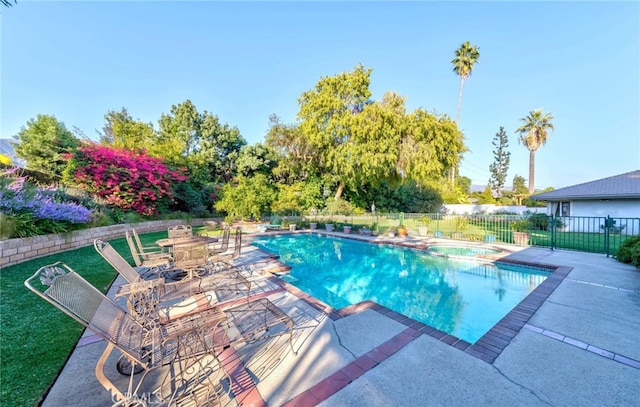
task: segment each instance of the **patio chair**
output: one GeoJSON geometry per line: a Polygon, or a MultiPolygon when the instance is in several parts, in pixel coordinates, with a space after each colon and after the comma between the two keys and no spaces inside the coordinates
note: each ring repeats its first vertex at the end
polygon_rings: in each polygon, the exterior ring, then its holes
{"type": "Polygon", "coordinates": [[[140,319],[145,320],[151,316],[164,320],[168,320],[215,306],[220,303],[244,298],[248,301],[248,297],[251,289],[251,283],[238,268],[228,265],[226,269],[202,278],[196,278],[178,281],[166,281],[162,277],[152,280],[146,281],[109,243],[96,239],[93,244],[96,250],[128,283],[117,288],[115,298],[126,297],[128,311],[140,319]]]}
{"type": "Polygon", "coordinates": [[[271,218],[270,223],[269,224],[258,226],[259,231],[264,232],[272,230],[276,230],[276,231],[281,229],[281,225],[282,221],[277,215],[271,218]]]}
{"type": "Polygon", "coordinates": [[[149,255],[165,253],[162,247],[161,247],[156,244],[152,246],[147,246],[143,245],[141,240],[135,228],[130,228],[130,232],[133,237],[135,243],[138,250],[141,254],[149,255]]]}
{"type": "Polygon", "coordinates": [[[139,399],[137,395],[148,374],[163,366],[170,365],[161,381],[161,386],[153,391],[154,397],[170,405],[177,405],[190,401],[198,405],[208,405],[226,393],[224,381],[229,380],[217,356],[215,339],[228,327],[223,323],[227,317],[218,310],[211,310],[163,325],[144,325],[132,317],[65,264],[60,262],[40,268],[24,283],[27,288],[108,342],[107,346],[96,364],[95,373],[100,384],[110,392],[117,405],[135,405],[139,399]],[[104,368],[105,362],[115,348],[123,353],[116,365],[118,372],[130,376],[127,389],[120,389],[108,378],[104,368]],[[138,380],[134,380],[134,375],[145,372],[138,380]],[[36,286],[38,279],[42,285],[36,286]]]}
{"type": "Polygon", "coordinates": [[[225,228],[219,241],[219,244],[213,244],[209,245],[209,249],[210,253],[221,254],[227,251],[228,249],[230,237],[230,228],[225,228]]]}
{"type": "Polygon", "coordinates": [[[171,254],[162,252],[146,253],[141,251],[137,245],[131,232],[128,229],[125,233],[126,240],[135,263],[137,267],[154,268],[160,269],[170,267],[172,260],[171,254]]]}
{"type": "Polygon", "coordinates": [[[193,236],[192,226],[188,225],[175,225],[177,226],[172,226],[168,228],[168,238],[172,238],[189,237],[193,236]]]}
{"type": "Polygon", "coordinates": [[[235,232],[234,241],[234,245],[233,249],[234,249],[231,255],[231,259],[235,259],[239,257],[241,253],[242,241],[242,231],[240,227],[237,227],[235,232]]]}

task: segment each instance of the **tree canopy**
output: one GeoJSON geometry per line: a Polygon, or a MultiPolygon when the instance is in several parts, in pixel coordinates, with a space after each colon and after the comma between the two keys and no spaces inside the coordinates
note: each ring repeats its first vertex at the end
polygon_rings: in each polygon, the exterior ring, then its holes
{"type": "Polygon", "coordinates": [[[549,113],[544,113],[542,109],[534,109],[525,117],[520,119],[523,123],[516,131],[519,135],[519,142],[523,144],[530,152],[529,169],[529,186],[528,190],[530,195],[534,192],[535,160],[535,153],[541,146],[546,144],[548,136],[548,132],[554,130],[554,126],[552,122],[553,116],[549,113]]]}
{"type": "Polygon", "coordinates": [[[475,64],[477,63],[480,55],[478,46],[473,46],[466,40],[455,52],[455,57],[451,62],[453,65],[453,72],[460,76],[460,83],[456,123],[459,123],[464,83],[471,74],[475,64]]]}
{"type": "Polygon", "coordinates": [[[331,174],[333,183],[336,187],[335,199],[341,198],[344,188],[358,189],[360,185],[387,179],[412,179],[422,184],[438,184],[446,170],[456,165],[465,149],[462,135],[455,123],[445,116],[437,116],[419,108],[410,114],[406,113],[404,98],[392,92],[387,92],[379,102],[371,100],[369,87],[371,70],[359,65],[352,71],[321,78],[314,89],[303,93],[299,99],[299,137],[293,137],[297,141],[304,138],[313,152],[317,151],[317,163],[320,174],[331,174]]]}
{"type": "Polygon", "coordinates": [[[217,182],[228,182],[235,174],[235,165],[241,149],[247,143],[237,128],[219,122],[218,117],[206,111],[199,113],[194,105],[189,99],[180,104],[172,106],[170,113],[161,115],[159,122],[159,128],[158,141],[148,150],[151,155],[165,158],[169,163],[186,166],[193,181],[202,184],[212,181],[217,182]]]}
{"type": "Polygon", "coordinates": [[[502,191],[505,185],[507,177],[507,174],[510,162],[510,152],[507,150],[508,146],[508,137],[502,126],[501,126],[498,133],[497,132],[492,142],[495,149],[493,152],[494,157],[494,161],[490,166],[490,172],[491,174],[489,184],[496,192],[498,198],[502,197],[502,191]]]}
{"type": "Polygon", "coordinates": [[[80,141],[66,128],[64,124],[56,119],[55,116],[38,114],[36,118],[28,121],[26,127],[22,127],[18,134],[13,138],[17,141],[14,145],[14,149],[16,156],[25,160],[27,169],[39,171],[60,177],[66,165],[65,155],[74,152],[79,145],[80,141]]]}
{"type": "Polygon", "coordinates": [[[156,137],[155,131],[151,123],[144,123],[138,120],[134,120],[129,113],[126,108],[122,107],[121,111],[109,111],[104,115],[105,123],[101,132],[99,132],[100,142],[105,145],[132,150],[144,149],[149,150],[155,141],[156,137]]]}

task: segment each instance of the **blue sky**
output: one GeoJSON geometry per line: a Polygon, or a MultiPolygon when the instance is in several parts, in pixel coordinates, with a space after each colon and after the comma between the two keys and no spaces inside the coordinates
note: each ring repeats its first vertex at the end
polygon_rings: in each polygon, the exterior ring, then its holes
{"type": "Polygon", "coordinates": [[[295,122],[298,109],[297,99],[303,92],[313,88],[320,78],[351,70],[359,63],[373,69],[370,86],[376,101],[389,89],[405,97],[408,111],[419,108],[456,117],[459,80],[450,66],[456,49],[466,40],[480,48],[480,59],[464,89],[460,124],[470,151],[461,163],[461,174],[470,177],[474,184],[486,184],[493,159],[491,141],[502,125],[509,135],[511,156],[508,185],[515,174],[528,178],[528,150],[518,144],[515,130],[531,109],[540,108],[553,115],[556,129],[536,155],[536,188],[561,187],[640,169],[640,2],[627,2],[129,2],[35,2],[23,0],[11,8],[1,8],[1,138],[10,138],[36,114],[53,114],[71,130],[75,125],[94,140],[103,125],[105,112],[126,107],[133,117],[156,125],[161,114],[170,112],[171,105],[190,99],[201,112],[205,110],[217,115],[222,122],[237,127],[250,144],[265,140],[269,115],[275,113],[285,122],[295,122]]]}

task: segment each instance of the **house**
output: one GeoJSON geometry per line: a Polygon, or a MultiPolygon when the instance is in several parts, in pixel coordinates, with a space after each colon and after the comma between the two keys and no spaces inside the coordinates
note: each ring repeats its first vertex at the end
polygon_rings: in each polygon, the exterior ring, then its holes
{"type": "MultiPolygon", "coordinates": [[[[601,179],[531,196],[531,199],[547,202],[547,214],[562,217],[599,217],[604,218],[610,215],[617,223],[616,229],[626,229],[623,233],[636,234],[640,232],[640,169],[630,172],[601,179]]],[[[598,221],[598,225],[585,226],[581,227],[582,231],[598,231],[593,229],[604,228],[602,222],[598,221]]]]}
{"type": "Polygon", "coordinates": [[[26,163],[24,160],[18,158],[15,154],[13,146],[11,143],[16,141],[11,139],[0,139],[0,154],[7,156],[11,159],[13,165],[21,167],[24,167],[26,163]]]}

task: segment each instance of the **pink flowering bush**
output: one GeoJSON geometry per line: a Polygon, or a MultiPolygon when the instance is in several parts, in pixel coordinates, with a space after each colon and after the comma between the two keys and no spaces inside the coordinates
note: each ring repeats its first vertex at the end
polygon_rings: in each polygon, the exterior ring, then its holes
{"type": "Polygon", "coordinates": [[[179,171],[170,170],[160,159],[148,156],[144,151],[133,151],[102,146],[92,143],[79,148],[75,153],[69,156],[69,164],[65,174],[66,181],[73,183],[82,189],[103,199],[108,204],[126,211],[134,211],[143,215],[156,215],[161,208],[166,208],[173,200],[173,183],[183,181],[188,178],[179,171]]]}

